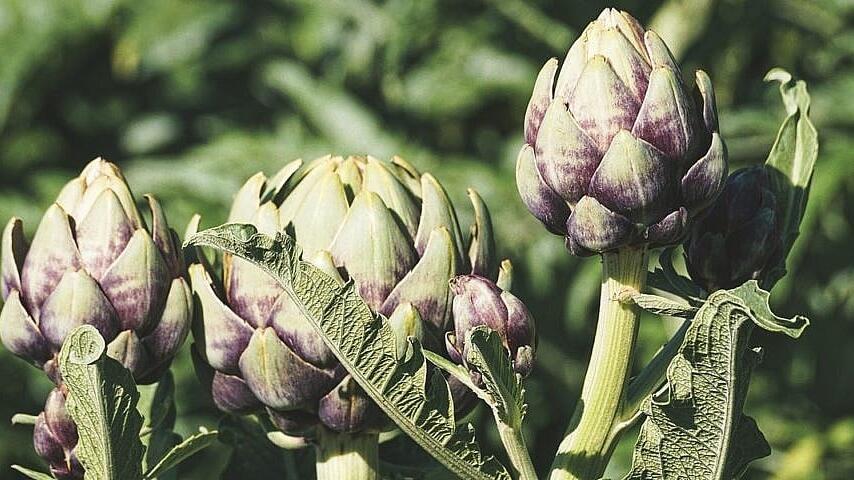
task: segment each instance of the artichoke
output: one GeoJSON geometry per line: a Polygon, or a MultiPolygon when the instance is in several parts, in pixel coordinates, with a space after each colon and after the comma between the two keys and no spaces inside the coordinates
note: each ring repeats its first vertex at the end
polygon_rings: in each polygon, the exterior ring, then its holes
{"type": "Polygon", "coordinates": [[[89,163],[79,177],[69,182],[45,213],[29,248],[24,238],[21,219],[12,218],[4,229],[2,240],[2,296],[5,302],[0,318],[0,340],[14,354],[43,369],[55,383],[60,384],[57,355],[66,335],[83,323],[95,326],[107,343],[107,354],[129,369],[138,383],[152,383],[165,371],[190,330],[192,307],[191,289],[183,276],[184,269],[177,236],[169,227],[159,203],[151,196],[146,197],[151,211],[153,227],[149,230],[134,202],[130,189],[117,166],[99,158],[89,163]]]}
{"type": "Polygon", "coordinates": [[[558,59],[549,59],[538,75],[525,117],[524,145],[518,157],[516,173],[518,190],[527,207],[551,232],[565,236],[568,249],[575,255],[588,255],[616,250],[625,246],[650,244],[656,246],[678,243],[688,231],[688,223],[711,204],[723,186],[727,171],[726,148],[718,130],[715,100],[709,77],[702,71],[695,72],[696,91],[690,96],[676,63],[664,42],[653,31],[645,31],[631,15],[607,8],[583,32],[569,50],[558,75],[558,59]]]}
{"type": "Polygon", "coordinates": [[[704,218],[697,222],[686,242],[686,263],[689,273],[694,280],[709,292],[720,289],[733,288],[751,279],[762,280],[775,265],[783,247],[777,211],[777,204],[768,172],[764,166],[755,166],[738,170],[730,176],[722,193],[704,218]]]}
{"type": "Polygon", "coordinates": [[[61,388],[55,388],[49,393],[43,412],[37,417],[34,427],[33,439],[35,452],[48,463],[50,470],[54,477],[60,480],[75,480],[84,478],[84,470],[77,457],[75,451],[78,441],[78,434],[76,426],[67,411],[65,405],[65,395],[61,388]]]}
{"type": "Polygon", "coordinates": [[[451,286],[454,296],[453,302],[454,330],[447,332],[445,338],[446,348],[451,359],[459,364],[464,364],[467,357],[465,339],[469,331],[479,326],[486,326],[497,332],[511,357],[514,371],[525,377],[532,371],[536,347],[536,333],[534,319],[524,303],[510,292],[503,290],[491,280],[478,275],[463,275],[452,279],[451,286]]]}
{"type": "MultiPolygon", "coordinates": [[[[454,209],[441,185],[430,174],[421,174],[397,156],[390,163],[373,158],[325,156],[305,165],[299,159],[289,164],[270,180],[260,173],[249,179],[238,192],[229,216],[229,222],[251,223],[268,236],[286,228],[303,250],[303,257],[339,280],[352,277],[362,298],[374,311],[387,316],[401,343],[410,335],[437,347],[451,320],[451,294],[448,281],[458,274],[472,272],[486,275],[494,271],[492,229],[486,206],[473,190],[468,191],[476,213],[469,240],[464,240],[454,209]]],[[[313,427],[321,424],[333,431],[351,433],[384,428],[385,419],[357,386],[276,281],[246,261],[225,254],[220,284],[205,257],[190,267],[191,282],[198,298],[201,317],[194,332],[197,369],[211,390],[215,404],[222,410],[241,413],[266,408],[277,428],[292,435],[310,435],[313,427]]]]}

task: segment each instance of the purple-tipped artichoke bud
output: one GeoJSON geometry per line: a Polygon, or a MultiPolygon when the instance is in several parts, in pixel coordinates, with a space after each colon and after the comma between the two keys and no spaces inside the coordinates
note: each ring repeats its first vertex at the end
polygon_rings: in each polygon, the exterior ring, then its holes
{"type": "Polygon", "coordinates": [[[738,170],[729,177],[722,193],[706,215],[696,223],[686,243],[686,263],[691,277],[709,292],[724,288],[733,288],[750,279],[761,280],[779,254],[782,248],[776,200],[765,166],[755,166],[738,170]]]}
{"type": "Polygon", "coordinates": [[[84,478],[84,470],[77,457],[75,451],[78,441],[78,434],[76,426],[67,411],[65,405],[65,396],[60,388],[55,388],[49,393],[43,412],[38,415],[34,428],[33,439],[35,452],[49,465],[50,470],[54,477],[60,480],[78,480],[84,478]]]}
{"type": "MultiPolygon", "coordinates": [[[[304,251],[302,257],[341,282],[352,278],[360,295],[375,312],[386,316],[396,333],[398,354],[405,355],[408,337],[416,337],[426,345],[435,344],[451,323],[451,293],[448,281],[458,274],[494,269],[492,227],[487,209],[475,191],[468,192],[476,213],[470,240],[463,237],[455,211],[444,189],[432,175],[420,173],[398,156],[387,162],[370,157],[323,157],[304,164],[300,159],[287,165],[269,181],[262,173],[250,178],[236,195],[228,221],[254,224],[260,232],[271,235],[286,229],[304,251]]],[[[260,269],[239,258],[224,255],[222,276],[214,275],[203,260],[189,269],[201,316],[194,333],[198,369],[220,409],[240,413],[266,408],[274,424],[285,432],[301,436],[319,424],[341,433],[384,428],[385,419],[352,380],[279,284],[260,269]]]]}
{"type": "Polygon", "coordinates": [[[2,295],[5,302],[0,318],[0,340],[14,354],[45,370],[55,383],[61,382],[55,360],[66,335],[79,325],[90,324],[96,327],[108,344],[108,354],[130,369],[138,383],[152,383],[165,371],[187,335],[191,324],[192,295],[184,273],[179,241],[174,231],[170,229],[160,205],[153,197],[146,196],[152,219],[151,229],[143,220],[128,186],[117,166],[99,158],[88,164],[79,177],[69,182],[43,216],[31,244],[27,246],[21,220],[12,217],[2,234],[2,295]]]}
{"type": "Polygon", "coordinates": [[[713,89],[704,71],[696,71],[693,95],[666,45],[653,31],[645,31],[630,14],[607,8],[584,31],[569,50],[560,70],[557,59],[548,60],[538,75],[524,120],[524,145],[518,157],[516,172],[518,190],[525,205],[551,232],[565,236],[568,249],[578,256],[612,251],[630,245],[662,246],[678,243],[688,232],[688,224],[713,202],[723,185],[727,170],[726,149],[719,132],[713,89]]]}
{"type": "Polygon", "coordinates": [[[462,365],[467,357],[465,339],[468,332],[479,326],[486,326],[498,333],[512,360],[514,370],[525,377],[532,371],[536,345],[536,334],[534,318],[522,301],[508,291],[504,291],[489,279],[476,275],[462,275],[451,280],[451,288],[454,294],[453,304],[454,330],[446,333],[446,347],[451,360],[462,365]]]}

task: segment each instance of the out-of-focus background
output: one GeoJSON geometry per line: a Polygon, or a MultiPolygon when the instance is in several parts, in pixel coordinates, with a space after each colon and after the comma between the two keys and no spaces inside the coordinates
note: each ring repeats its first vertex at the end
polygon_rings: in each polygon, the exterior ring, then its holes
{"type": "MultiPolygon", "coordinates": [[[[539,363],[527,386],[530,405],[526,433],[539,470],[546,470],[568,420],[583,377],[594,327],[599,268],[597,260],[571,258],[561,239],[547,234],[524,209],[515,191],[513,169],[520,143],[523,113],[538,69],[551,56],[561,57],[583,27],[607,5],[626,9],[659,32],[689,72],[702,66],[713,79],[733,168],[763,161],[784,113],[776,87],[761,80],[770,67],[781,66],[808,81],[822,146],[803,232],[790,263],[791,274],[774,289],[774,304],[781,314],[807,313],[814,323],[801,340],[765,335],[753,339],[767,349],[752,383],[747,407],[773,446],[774,454],[752,466],[747,479],[854,479],[854,71],[854,4],[849,0],[705,0],[635,1],[415,0],[257,0],[249,3],[220,0],[1,0],[0,17],[0,222],[19,215],[29,235],[59,190],[86,162],[99,155],[120,163],[137,194],[154,193],[164,202],[171,224],[180,232],[193,212],[202,212],[206,226],[222,222],[234,192],[244,179],[260,169],[272,174],[287,160],[337,153],[401,154],[421,169],[435,172],[469,219],[464,187],[476,186],[492,208],[501,253],[516,262],[515,291],[528,303],[540,323],[539,363]]],[[[0,479],[15,478],[10,463],[42,467],[32,451],[29,427],[9,425],[15,412],[37,413],[50,386],[43,375],[0,347],[0,479]]],[[[196,379],[185,348],[175,365],[181,431],[216,425],[217,413],[196,379]]],[[[216,447],[183,466],[179,478],[213,478],[226,447],[216,447]]],[[[649,317],[641,332],[641,360],[649,357],[673,327],[649,317]]],[[[616,478],[629,467],[631,438],[619,446],[608,475],[616,478]]],[[[480,435],[493,453],[501,449],[485,415],[480,435]]]]}

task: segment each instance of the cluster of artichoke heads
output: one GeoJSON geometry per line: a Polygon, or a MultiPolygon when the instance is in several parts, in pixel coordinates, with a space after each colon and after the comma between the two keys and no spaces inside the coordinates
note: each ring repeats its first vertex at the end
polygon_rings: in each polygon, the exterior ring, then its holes
{"type": "Polygon", "coordinates": [[[590,255],[640,245],[661,246],[679,243],[689,231],[689,224],[713,202],[723,186],[727,172],[727,153],[719,131],[714,95],[710,79],[703,70],[696,72],[693,92],[685,84],[680,70],[664,42],[653,31],[647,31],[628,13],[606,8],[596,20],[590,23],[569,50],[559,73],[557,59],[548,60],[540,72],[525,115],[524,132],[525,143],[518,157],[516,174],[519,193],[528,208],[551,232],[564,236],[569,250],[575,255],[590,255]]]}
{"type": "MultiPolygon", "coordinates": [[[[467,237],[462,234],[455,210],[443,188],[431,174],[421,174],[398,156],[387,162],[371,157],[323,157],[307,163],[298,160],[288,164],[270,180],[260,173],[249,179],[236,196],[228,221],[253,224],[262,233],[272,234],[285,228],[303,250],[303,257],[337,280],[353,279],[359,293],[373,311],[387,316],[401,346],[411,335],[433,350],[441,347],[443,334],[452,330],[457,306],[449,281],[464,273],[484,278],[495,274],[494,244],[489,213],[476,191],[468,190],[476,217],[467,237]]],[[[221,274],[217,276],[204,256],[188,269],[200,306],[200,315],[194,331],[196,365],[211,390],[216,406],[225,411],[243,413],[266,409],[276,427],[291,435],[309,435],[316,425],[338,432],[378,431],[388,427],[388,421],[357,386],[278,283],[245,260],[224,255],[221,274]]],[[[502,317],[479,323],[498,326],[508,347],[531,343],[533,328],[502,328],[508,317],[506,309],[502,317]]],[[[451,379],[452,390],[460,403],[467,397],[463,385],[451,379]]],[[[530,356],[525,356],[523,370],[530,370],[530,356]]],[[[476,325],[479,321],[467,318],[464,325],[476,325]]]]}
{"type": "MultiPolygon", "coordinates": [[[[77,431],[65,408],[65,388],[56,362],[61,345],[73,329],[84,324],[94,325],[107,342],[107,354],[129,369],[138,383],[156,382],[165,371],[193,325],[197,371],[221,410],[243,414],[266,409],[275,425],[289,434],[312,435],[312,428],[320,425],[338,432],[379,431],[391,425],[351,378],[275,280],[245,260],[225,255],[218,273],[201,251],[193,252],[194,262],[186,270],[177,234],[169,228],[159,203],[148,195],[152,227],[148,228],[118,167],[98,158],[62,189],[55,203],[47,210],[29,247],[24,238],[21,220],[11,219],[2,237],[2,293],[5,303],[0,318],[0,339],[9,350],[45,371],[56,384],[35,424],[34,445],[58,479],[82,479],[83,469],[75,455],[77,431]]],[[[432,175],[420,173],[398,156],[387,162],[370,157],[325,157],[310,162],[294,161],[269,180],[260,173],[249,179],[236,195],[228,221],[250,223],[269,236],[284,230],[294,236],[306,259],[340,281],[353,279],[361,296],[374,311],[387,317],[401,346],[412,336],[429,348],[446,353],[457,362],[465,363],[463,339],[469,329],[485,324],[497,330],[521,374],[532,368],[535,339],[532,316],[520,301],[488,279],[497,273],[490,215],[478,193],[469,189],[475,220],[465,237],[445,190],[432,175]]],[[[475,397],[461,382],[448,379],[461,409],[475,397]]],[[[187,231],[193,234],[201,217],[196,216],[187,231]]]]}
{"type": "Polygon", "coordinates": [[[13,353],[45,371],[57,386],[49,396],[34,429],[34,448],[48,463],[54,475],[61,479],[83,478],[82,469],[74,453],[77,442],[76,428],[65,410],[64,388],[57,364],[58,353],[67,335],[78,326],[88,324],[95,326],[107,343],[107,353],[131,371],[136,381],[141,384],[156,382],[166,370],[190,331],[193,309],[192,293],[187,281],[178,236],[169,226],[159,203],[151,196],[146,197],[151,213],[151,229],[147,225],[118,166],[97,158],[62,189],[55,203],[47,209],[29,246],[25,240],[20,219],[12,218],[4,230],[2,240],[2,296],[5,302],[0,317],[0,340],[13,353]]]}

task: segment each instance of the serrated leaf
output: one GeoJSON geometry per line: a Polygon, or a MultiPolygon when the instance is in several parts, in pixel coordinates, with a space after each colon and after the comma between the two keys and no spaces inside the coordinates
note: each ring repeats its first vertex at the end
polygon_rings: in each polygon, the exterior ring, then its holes
{"type": "Polygon", "coordinates": [[[644,310],[655,315],[664,316],[669,316],[683,318],[692,318],[697,312],[699,308],[656,295],[634,292],[626,292],[627,300],[644,310]]]}
{"type": "Polygon", "coordinates": [[[279,282],[357,383],[403,431],[455,474],[466,479],[510,479],[507,471],[494,457],[484,458],[474,438],[474,432],[470,425],[456,430],[451,394],[445,378],[436,370],[429,371],[420,344],[412,338],[405,358],[398,364],[394,333],[386,319],[374,314],[360,297],[352,281],[341,286],[332,278],[311,264],[300,260],[300,249],[290,236],[280,232],[274,238],[261,234],[251,225],[227,224],[192,235],[184,246],[206,246],[219,249],[255,263],[279,282]]]}
{"type": "Polygon", "coordinates": [[[216,440],[219,431],[203,431],[189,437],[171,449],[155,466],[145,473],[144,478],[146,480],[155,478],[172,469],[185,460],[201,450],[207,447],[216,440]]]}
{"type": "Polygon", "coordinates": [[[770,308],[770,293],[762,289],[756,280],[751,280],[730,291],[742,300],[744,304],[753,314],[752,320],[759,326],[768,331],[782,333],[793,338],[799,338],[810,323],[808,317],[797,315],[789,319],[775,315],[770,308]]]}
{"type": "Polygon", "coordinates": [[[497,419],[515,431],[520,431],[527,407],[524,398],[524,389],[522,385],[522,377],[513,370],[508,351],[506,350],[498,333],[484,326],[473,328],[467,335],[465,341],[467,345],[466,364],[474,371],[480,374],[486,391],[490,398],[489,405],[493,409],[497,419]]]}
{"type": "Polygon", "coordinates": [[[106,348],[104,340],[92,325],[84,325],[75,329],[64,341],[59,356],[59,368],[68,391],[66,407],[78,430],[79,440],[76,452],[81,463],[85,469],[85,480],[136,480],[141,478],[141,464],[145,448],[139,438],[142,424],[142,418],[136,408],[139,397],[131,373],[116,361],[105,355],[106,348]]]}
{"type": "Polygon", "coordinates": [[[768,81],[778,81],[787,116],[780,128],[765,164],[768,169],[776,199],[783,243],[783,249],[779,256],[779,264],[772,270],[768,272],[768,279],[762,285],[769,288],[785,274],[785,260],[799,234],[799,228],[805,209],[813,172],[818,153],[818,134],[809,117],[810,97],[804,81],[795,81],[789,73],[778,68],[770,70],[764,79],[768,81]]]}
{"type": "Polygon", "coordinates": [[[36,471],[17,465],[12,465],[11,467],[12,469],[33,480],[54,480],[53,476],[48,474],[36,471]]]}
{"type": "Polygon", "coordinates": [[[770,448],[753,420],[742,413],[752,368],[758,359],[758,351],[749,348],[750,335],[755,326],[798,336],[808,322],[803,316],[785,320],[773,315],[768,306],[768,294],[760,289],[754,280],[735,289],[715,291],[699,310],[688,328],[682,345],[668,367],[666,388],[647,399],[642,409],[647,417],[642,426],[635,449],[632,468],[626,479],[636,480],[663,479],[729,480],[738,477],[751,461],[769,454],[770,448]]]}

